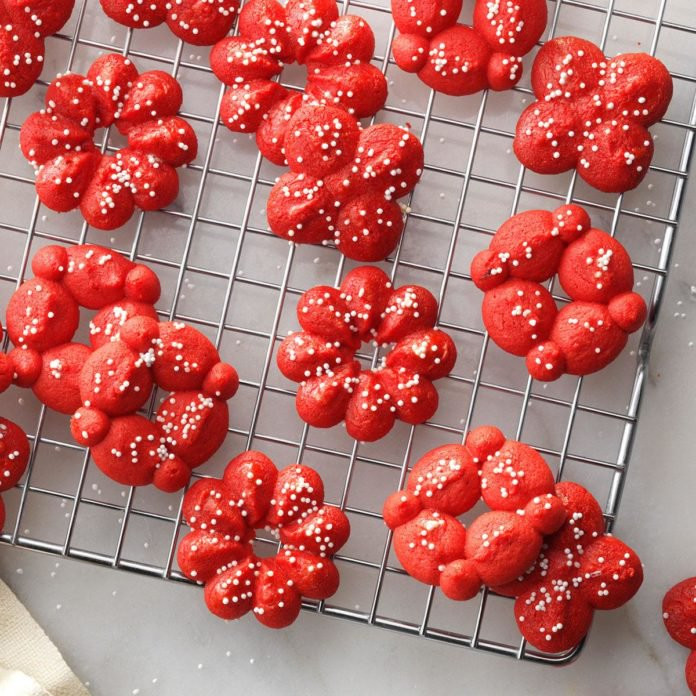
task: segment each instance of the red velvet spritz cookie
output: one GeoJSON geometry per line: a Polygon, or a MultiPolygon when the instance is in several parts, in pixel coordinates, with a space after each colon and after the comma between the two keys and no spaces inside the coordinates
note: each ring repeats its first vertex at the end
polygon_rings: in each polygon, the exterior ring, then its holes
{"type": "Polygon", "coordinates": [[[669,635],[676,641],[691,651],[687,660],[685,670],[686,683],[692,694],[696,694],[696,576],[684,580],[672,587],[665,595],[662,603],[663,619],[669,635]]]}
{"type": "Polygon", "coordinates": [[[349,521],[342,510],[324,504],[323,482],[316,471],[298,463],[278,471],[272,461],[261,452],[247,451],[230,461],[222,479],[203,479],[193,485],[184,498],[182,515],[192,530],[182,539],[178,549],[178,562],[183,573],[190,579],[205,585],[205,601],[210,611],[223,619],[236,619],[251,611],[259,622],[271,628],[280,628],[290,625],[298,617],[303,597],[318,600],[328,599],[339,587],[339,573],[331,558],[346,542],[350,533],[349,521]],[[260,558],[255,554],[253,544],[256,529],[267,529],[279,540],[280,548],[274,556],[260,558]]]}
{"type": "Polygon", "coordinates": [[[438,394],[433,382],[449,374],[456,362],[456,347],[448,334],[435,328],[438,308],[437,301],[428,290],[420,286],[408,285],[394,289],[387,275],[377,267],[361,266],[348,273],[340,287],[317,286],[305,292],[298,303],[297,314],[302,331],[290,334],[280,345],[277,356],[278,367],[287,378],[300,384],[296,398],[297,413],[309,425],[322,428],[332,427],[344,420],[349,436],[361,441],[375,441],[386,435],[398,419],[410,424],[423,423],[434,415],[438,406],[438,394]],[[376,370],[366,370],[355,358],[355,353],[364,341],[373,341],[378,345],[395,344],[376,370]]]}
{"type": "Polygon", "coordinates": [[[476,0],[472,26],[460,24],[458,20],[462,7],[462,0],[391,0],[391,8],[395,24],[400,33],[394,40],[392,48],[394,59],[399,67],[407,72],[417,73],[424,83],[435,90],[449,95],[458,96],[474,93],[484,89],[505,90],[517,84],[522,74],[522,57],[530,51],[540,38],[546,26],[547,18],[546,0],[476,0]]]}
{"type": "Polygon", "coordinates": [[[338,107],[313,104],[307,104],[299,108],[289,120],[281,142],[291,171],[280,177],[270,193],[267,204],[267,215],[270,228],[276,235],[293,242],[326,244],[331,240],[344,255],[357,261],[376,261],[384,259],[396,248],[404,228],[404,216],[398,200],[411,192],[422,176],[424,155],[420,140],[407,129],[390,124],[376,124],[362,130],[354,117],[338,107]]]}
{"type": "Polygon", "coordinates": [[[45,46],[43,41],[46,37],[59,31],[68,20],[74,7],[74,0],[0,0],[0,97],[13,97],[26,93],[39,77],[43,67],[45,46]]]}
{"type": "MultiPolygon", "coordinates": [[[[0,493],[8,490],[17,484],[25,471],[28,463],[30,452],[30,446],[26,435],[22,429],[10,420],[0,417],[0,493]]],[[[3,528],[5,519],[5,510],[3,501],[0,496],[0,532],[3,528]]]]}
{"type": "Polygon", "coordinates": [[[112,20],[131,28],[153,28],[165,22],[171,31],[180,39],[194,45],[211,45],[225,36],[231,30],[239,5],[238,0],[100,0],[103,10],[112,20]]]}
{"type": "Polygon", "coordinates": [[[575,37],[560,37],[547,42],[537,55],[532,71],[532,87],[537,100],[525,109],[518,122],[514,142],[514,150],[521,163],[533,171],[543,174],[555,174],[573,169],[590,185],[602,191],[620,193],[637,187],[647,173],[653,154],[653,140],[648,128],[663,117],[671,100],[673,87],[670,74],[659,60],[645,53],[622,54],[608,59],[594,43],[575,37]]]}
{"type": "Polygon", "coordinates": [[[20,143],[23,154],[36,169],[36,190],[41,201],[52,210],[65,212],[78,207],[87,223],[101,229],[114,229],[126,223],[137,208],[144,210],[158,210],[171,204],[178,195],[179,180],[176,168],[192,162],[197,152],[197,139],[191,125],[176,115],[182,103],[181,87],[175,78],[161,71],[150,71],[140,74],[130,60],[114,53],[97,58],[85,76],[70,73],[56,77],[47,89],[44,109],[29,116],[21,128],[20,143]],[[95,130],[113,125],[128,138],[128,145],[113,154],[103,154],[94,145],[95,130]]]}
{"type": "Polygon", "coordinates": [[[496,232],[488,248],[475,256],[471,265],[472,280],[485,294],[482,311],[484,324],[494,342],[507,352],[525,357],[528,370],[533,379],[552,382],[563,374],[586,375],[601,370],[615,359],[626,345],[629,334],[638,330],[645,321],[647,310],[644,300],[632,291],[634,278],[631,260],[623,246],[608,234],[592,227],[588,214],[577,205],[565,205],[552,212],[539,210],[527,211],[514,216],[496,232]],[[571,301],[559,310],[551,294],[542,283],[556,274],[571,301]]]}
{"type": "Polygon", "coordinates": [[[351,15],[339,17],[335,0],[291,0],[284,6],[274,0],[252,0],[242,9],[239,25],[240,35],[222,40],[211,50],[211,67],[220,80],[229,86],[221,106],[221,120],[232,131],[255,133],[260,153],[276,164],[289,166],[290,172],[279,179],[270,194],[267,206],[268,227],[277,235],[295,243],[327,243],[332,240],[343,254],[358,261],[377,261],[385,258],[396,246],[403,230],[403,213],[396,201],[411,192],[421,176],[424,158],[421,142],[408,129],[381,123],[362,130],[357,119],[374,115],[384,104],[388,92],[384,75],[370,63],[374,50],[374,34],[364,19],[351,15]],[[284,65],[295,62],[308,66],[307,84],[304,93],[289,92],[271,78],[282,73],[284,65]]]}
{"type": "Polygon", "coordinates": [[[466,600],[476,595],[482,584],[497,585],[512,581],[532,564],[540,552],[544,536],[557,530],[567,517],[560,499],[554,495],[554,477],[547,464],[537,451],[523,443],[506,439],[498,428],[483,426],[470,432],[464,445],[447,445],[428,452],[413,467],[405,490],[394,493],[385,502],[383,513],[385,523],[394,531],[393,542],[395,554],[408,574],[426,584],[439,585],[446,596],[456,600],[466,600]],[[467,529],[457,517],[472,508],[481,496],[491,510],[480,515],[467,529]]]}
{"type": "Polygon", "coordinates": [[[561,482],[555,486],[555,494],[562,502],[566,512],[564,524],[557,532],[545,540],[543,548],[533,565],[515,581],[507,585],[493,588],[497,593],[515,597],[515,616],[520,632],[530,644],[540,650],[556,653],[566,651],[577,645],[588,632],[595,609],[608,610],[620,607],[634,596],[642,583],[643,571],[640,559],[634,551],[618,538],[604,532],[604,521],[600,506],[591,494],[576,482],[561,482]]]}
{"type": "Polygon", "coordinates": [[[10,299],[7,311],[7,332],[16,347],[9,355],[16,385],[31,388],[44,405],[72,416],[71,431],[78,443],[90,447],[93,460],[105,474],[125,485],[153,484],[168,492],[185,486],[192,469],[206,461],[219,447],[227,433],[229,418],[226,402],[236,391],[239,379],[233,367],[221,361],[216,348],[203,334],[181,322],[158,322],[154,306],[160,295],[159,281],[151,270],[108,249],[90,244],[65,248],[51,245],[38,251],[31,264],[36,277],[23,283],[10,299]],[[154,385],[172,393],[161,403],[153,423],[136,412],[149,400],[154,385]],[[78,327],[80,307],[97,310],[90,323],[90,346],[71,341],[78,327]]]}

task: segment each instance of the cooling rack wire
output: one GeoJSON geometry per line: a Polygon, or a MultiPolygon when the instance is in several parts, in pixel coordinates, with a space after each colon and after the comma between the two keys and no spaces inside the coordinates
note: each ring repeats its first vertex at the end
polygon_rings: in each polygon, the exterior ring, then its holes
{"type": "MultiPolygon", "coordinates": [[[[650,348],[670,264],[696,129],[696,71],[688,56],[696,56],[696,12],[687,0],[549,0],[550,19],[546,37],[575,33],[597,41],[609,53],[644,49],[666,61],[675,81],[675,99],[665,120],[653,130],[658,137],[655,160],[641,189],[620,197],[597,194],[572,175],[542,178],[520,168],[510,150],[515,118],[531,95],[526,78],[513,92],[452,99],[433,94],[412,76],[401,74],[389,59],[393,32],[387,0],[340,2],[342,11],[364,15],[377,33],[377,63],[390,81],[390,99],[376,120],[410,123],[426,145],[425,177],[408,203],[407,229],[397,251],[383,266],[397,283],[417,282],[428,286],[440,300],[440,326],[452,333],[461,355],[452,375],[441,382],[441,406],[433,421],[415,428],[400,423],[381,444],[357,444],[339,427],[323,432],[303,426],[294,412],[294,387],[275,369],[275,346],[294,326],[294,308],[300,293],[317,283],[336,283],[350,266],[333,248],[291,246],[267,232],[262,207],[279,169],[260,158],[251,139],[232,135],[217,124],[222,90],[207,66],[207,51],[197,54],[163,30],[128,32],[105,19],[96,1],[78,0],[73,17],[62,33],[48,39],[44,78],[68,70],[82,71],[100,51],[116,51],[132,57],[140,69],[168,70],[181,80],[185,94],[183,113],[199,133],[199,156],[183,175],[183,193],[171,209],[137,217],[123,230],[107,234],[89,228],[74,214],[59,216],[43,208],[34,194],[32,173],[17,151],[18,132],[24,116],[39,107],[47,82],[41,81],[26,97],[4,101],[0,114],[0,307],[25,277],[32,253],[43,244],[93,242],[110,246],[153,267],[164,281],[160,315],[190,322],[209,336],[241,374],[240,394],[231,402],[231,430],[222,451],[195,476],[220,475],[227,460],[248,446],[264,450],[281,466],[299,460],[317,468],[325,479],[328,500],[349,514],[354,534],[336,560],[343,579],[338,595],[325,602],[305,602],[309,611],[543,664],[566,664],[576,657],[582,646],[561,655],[546,655],[529,648],[516,631],[509,600],[485,591],[474,601],[456,604],[407,577],[390,551],[390,536],[380,518],[381,501],[404,482],[409,468],[423,452],[441,443],[461,441],[468,428],[489,422],[540,449],[559,477],[581,481],[603,503],[608,528],[615,520],[625,480],[647,373],[650,348]],[[469,261],[510,214],[535,206],[550,208],[572,200],[588,207],[596,224],[620,238],[632,254],[639,287],[651,307],[647,326],[616,364],[586,380],[566,376],[550,386],[532,382],[521,365],[491,344],[480,321],[480,298],[468,274],[469,261]]],[[[5,496],[9,514],[3,543],[187,583],[176,566],[176,543],[182,531],[180,496],[126,488],[105,479],[69,434],[67,419],[47,411],[26,393],[13,388],[0,398],[0,411],[23,425],[34,445],[24,481],[5,496]]],[[[281,79],[290,88],[302,86],[302,71],[287,69],[281,79]]],[[[104,151],[119,147],[119,135],[107,130],[100,145],[104,151]]],[[[256,542],[263,556],[277,542],[262,535],[256,542]]],[[[380,352],[360,354],[364,364],[377,364],[380,352]]],[[[557,301],[565,301],[560,287],[551,285],[557,301]]],[[[148,408],[151,414],[161,394],[154,394],[148,408]]]]}

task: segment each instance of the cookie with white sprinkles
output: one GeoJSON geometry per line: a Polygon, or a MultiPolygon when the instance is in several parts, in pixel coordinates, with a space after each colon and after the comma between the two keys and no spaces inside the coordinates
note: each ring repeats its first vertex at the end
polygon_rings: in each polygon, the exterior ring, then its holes
{"type": "Polygon", "coordinates": [[[261,624],[271,628],[282,628],[294,622],[299,613],[303,597],[322,600],[332,596],[339,587],[339,573],[331,558],[346,542],[350,533],[349,519],[341,509],[324,504],[323,482],[316,471],[299,463],[278,471],[272,461],[260,452],[246,451],[230,462],[221,479],[203,479],[194,484],[184,496],[183,517],[192,530],[179,542],[178,563],[185,576],[205,586],[205,602],[211,612],[224,619],[238,619],[250,611],[261,624]],[[259,558],[254,551],[253,542],[256,529],[265,529],[279,541],[279,549],[274,556],[259,558]]]}
{"type": "MultiPolygon", "coordinates": [[[[213,47],[210,57],[211,66],[216,76],[229,87],[222,100],[222,123],[232,131],[250,133],[262,130],[262,124],[274,114],[287,112],[286,118],[274,119],[276,126],[282,126],[290,116],[293,105],[291,93],[272,78],[282,75],[285,66],[294,63],[307,66],[307,82],[304,93],[309,101],[335,106],[359,118],[373,115],[384,105],[387,95],[387,82],[381,71],[371,64],[375,47],[375,37],[366,19],[352,15],[339,17],[339,6],[335,0],[290,0],[283,4],[274,0],[249,0],[241,11],[237,36],[225,38],[213,47]]],[[[257,138],[258,145],[264,155],[279,165],[284,162],[277,148],[265,146],[273,139],[266,134],[257,138]]]]}
{"type": "Polygon", "coordinates": [[[40,76],[44,64],[45,38],[60,31],[70,17],[74,6],[74,0],[0,0],[0,97],[14,97],[26,93],[40,76]]]}
{"type": "Polygon", "coordinates": [[[540,381],[552,381],[564,374],[587,375],[604,368],[618,356],[626,345],[629,334],[638,330],[644,323],[647,313],[645,301],[633,291],[634,275],[630,257],[624,247],[606,232],[592,228],[587,211],[576,205],[565,205],[553,211],[533,210],[517,214],[502,225],[493,237],[488,248],[475,255],[471,265],[472,280],[485,294],[482,307],[483,322],[493,341],[506,352],[525,357],[529,374],[540,381]],[[560,309],[543,283],[556,274],[570,301],[560,309]]]}
{"type": "Polygon", "coordinates": [[[277,363],[283,375],[299,384],[296,399],[297,414],[309,425],[322,428],[333,427],[344,420],[349,436],[361,441],[375,441],[385,436],[398,420],[411,424],[423,423],[435,414],[439,399],[434,382],[448,375],[454,367],[457,354],[454,342],[447,333],[435,328],[438,305],[432,294],[422,286],[408,285],[394,289],[387,275],[377,267],[361,266],[349,272],[339,287],[317,286],[305,292],[298,303],[297,316],[303,330],[289,335],[278,348],[277,363]],[[382,346],[394,344],[376,369],[363,369],[354,354],[366,340],[382,346]]]}
{"type": "Polygon", "coordinates": [[[547,24],[547,0],[476,0],[473,17],[473,27],[458,22],[463,0],[391,0],[392,16],[399,33],[393,41],[392,50],[395,62],[404,71],[417,74],[424,83],[436,91],[455,96],[471,94],[485,89],[504,90],[514,87],[521,79],[523,68],[522,59],[540,38],[547,24]]]}
{"type": "Polygon", "coordinates": [[[512,581],[532,564],[541,550],[544,535],[555,532],[564,521],[566,514],[560,499],[553,494],[554,480],[551,470],[538,452],[524,443],[506,439],[500,430],[491,426],[482,426],[470,432],[464,445],[447,445],[428,452],[414,465],[404,490],[395,492],[385,502],[383,514],[386,525],[393,530],[394,551],[407,573],[421,582],[440,587],[446,596],[455,600],[467,600],[476,595],[483,584],[491,586],[512,581]],[[482,498],[489,508],[467,527],[457,518],[472,508],[482,498]]]}
{"type": "Polygon", "coordinates": [[[181,87],[175,78],[161,71],[139,73],[130,59],[114,54],[105,54],[93,62],[86,76],[71,73],[56,77],[49,86],[45,98],[45,108],[30,115],[21,127],[20,138],[21,152],[36,169],[36,191],[42,203],[52,210],[64,212],[79,208],[85,220],[94,227],[107,230],[114,229],[126,223],[136,210],[158,210],[172,203],[179,193],[179,179],[176,169],[191,162],[197,154],[197,137],[188,122],[176,115],[183,101],[181,87]],[[128,140],[127,146],[111,154],[103,154],[94,144],[95,131],[113,124],[128,140]]]}
{"type": "Polygon", "coordinates": [[[648,128],[659,121],[667,111],[673,92],[672,78],[662,62],[646,53],[631,53],[609,58],[592,42],[575,37],[559,37],[545,44],[536,57],[532,72],[532,87],[537,100],[527,107],[518,120],[514,142],[515,153],[522,164],[537,173],[555,174],[574,169],[590,185],[602,191],[620,193],[637,187],[646,175],[653,156],[654,144],[648,128]]]}
{"type": "Polygon", "coordinates": [[[47,246],[38,251],[31,264],[36,277],[23,283],[11,297],[7,311],[7,330],[15,347],[6,358],[15,384],[31,388],[44,405],[72,416],[71,431],[76,442],[88,447],[97,466],[111,478],[125,485],[153,485],[168,492],[185,486],[193,469],[208,460],[221,445],[228,431],[229,415],[226,401],[235,394],[239,381],[234,367],[221,361],[214,344],[198,330],[182,322],[159,322],[154,304],[160,297],[160,284],[155,274],[144,265],[134,263],[108,248],[85,244],[71,247],[47,246]],[[90,346],[71,341],[78,327],[80,307],[97,311],[90,323],[90,346]],[[137,413],[149,399],[155,385],[170,393],[161,403],[152,422],[137,413]]]}
{"type": "Polygon", "coordinates": [[[277,235],[292,242],[325,244],[332,240],[344,255],[357,261],[370,262],[384,259],[396,248],[404,228],[404,214],[397,200],[411,193],[420,179],[424,164],[423,148],[418,138],[407,129],[384,123],[361,129],[355,118],[339,107],[313,104],[307,104],[298,108],[288,122],[288,126],[282,135],[283,150],[291,171],[280,177],[270,192],[266,208],[270,229],[277,235]]]}
{"type": "Polygon", "coordinates": [[[190,44],[203,46],[210,45],[223,38],[231,29],[239,6],[239,0],[100,0],[103,10],[111,19],[130,28],[145,29],[158,26],[165,22],[169,28],[177,37],[190,44]]]}

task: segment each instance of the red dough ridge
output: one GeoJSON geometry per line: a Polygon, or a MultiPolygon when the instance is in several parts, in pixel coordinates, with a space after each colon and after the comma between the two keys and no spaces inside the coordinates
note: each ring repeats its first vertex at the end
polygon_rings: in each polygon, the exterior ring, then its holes
{"type": "Polygon", "coordinates": [[[541,37],[547,23],[547,8],[545,0],[476,0],[473,17],[473,26],[461,25],[458,20],[462,7],[462,0],[392,0],[391,7],[393,18],[399,33],[392,45],[393,56],[400,68],[409,73],[416,73],[423,82],[436,91],[455,96],[471,94],[486,89],[503,90],[513,88],[522,77],[522,57],[527,54],[541,37]]]}
{"type": "Polygon", "coordinates": [[[26,93],[39,77],[43,67],[45,46],[44,39],[60,30],[69,19],[74,7],[74,0],[0,0],[0,72],[3,76],[0,80],[0,97],[14,97],[26,93]]]}
{"type": "Polygon", "coordinates": [[[646,320],[647,310],[644,300],[633,291],[633,270],[630,257],[622,245],[608,234],[592,227],[588,214],[577,205],[565,205],[552,212],[537,210],[523,212],[511,218],[497,231],[487,249],[478,253],[470,264],[473,282],[485,293],[482,310],[484,324],[494,342],[507,352],[524,357],[531,377],[543,381],[553,381],[563,374],[586,375],[601,370],[618,356],[626,344],[629,334],[638,330],[646,320]],[[558,310],[551,294],[542,284],[556,273],[571,301],[558,310]]]}
{"type": "Polygon", "coordinates": [[[570,649],[579,643],[589,630],[595,609],[608,610],[618,608],[633,597],[642,583],[643,577],[642,565],[636,553],[623,542],[609,534],[605,534],[601,508],[591,494],[577,483],[562,482],[555,486],[555,493],[562,501],[567,514],[565,524],[553,535],[545,540],[542,552],[531,567],[516,581],[506,586],[492,588],[498,593],[517,597],[514,611],[519,630],[530,644],[543,651],[559,653],[570,649]]]}
{"type": "Polygon", "coordinates": [[[130,28],[153,28],[165,22],[171,31],[180,39],[194,45],[210,45],[223,38],[231,30],[239,5],[239,0],[100,0],[102,8],[111,19],[130,28]]]}
{"type": "Polygon", "coordinates": [[[422,423],[432,417],[438,407],[438,396],[433,382],[450,373],[456,360],[456,348],[449,334],[434,328],[437,314],[437,302],[430,292],[419,286],[404,286],[394,290],[387,274],[375,267],[363,266],[350,271],[338,289],[319,285],[303,294],[296,309],[302,331],[292,333],[280,345],[277,355],[278,368],[287,378],[300,383],[296,399],[298,414],[308,424],[317,427],[331,427],[345,420],[348,435],[362,441],[374,441],[388,434],[397,419],[413,424],[422,423]],[[372,339],[381,345],[396,343],[379,369],[364,371],[354,356],[361,343],[372,339]]]}
{"type": "Polygon", "coordinates": [[[346,542],[350,533],[349,521],[342,510],[324,504],[323,482],[315,470],[297,463],[279,471],[268,457],[259,452],[246,451],[230,462],[221,479],[201,479],[191,487],[183,500],[183,515],[192,531],[181,540],[178,550],[179,566],[186,577],[205,585],[204,595],[209,611],[224,619],[236,619],[251,611],[260,623],[271,628],[282,628],[294,622],[300,611],[303,596],[317,600],[327,599],[338,590],[339,573],[331,558],[346,542]],[[253,547],[255,529],[269,530],[280,542],[279,550],[274,557],[258,558],[253,547]]]}
{"type": "Polygon", "coordinates": [[[555,174],[573,169],[590,185],[602,191],[620,193],[637,187],[646,175],[653,156],[653,140],[648,128],[663,117],[671,100],[673,89],[672,79],[666,67],[657,59],[645,53],[622,54],[612,58],[605,57],[600,48],[586,40],[575,37],[560,37],[545,43],[536,57],[532,74],[532,85],[537,101],[529,105],[518,119],[513,148],[521,163],[533,171],[543,174],[555,174]]]}
{"type": "Polygon", "coordinates": [[[87,222],[97,228],[109,230],[122,226],[130,219],[135,209],[156,210],[168,206],[178,195],[179,181],[176,169],[192,161],[197,154],[197,137],[189,123],[176,115],[183,100],[180,84],[172,76],[159,71],[150,71],[139,74],[131,60],[116,54],[106,54],[94,61],[86,76],[69,73],[55,78],[47,90],[44,109],[29,116],[21,127],[20,145],[25,158],[36,167],[36,190],[41,201],[52,210],[65,213],[78,207],[87,222]],[[112,124],[128,138],[128,145],[113,155],[102,155],[96,148],[93,141],[95,130],[112,124]]]}

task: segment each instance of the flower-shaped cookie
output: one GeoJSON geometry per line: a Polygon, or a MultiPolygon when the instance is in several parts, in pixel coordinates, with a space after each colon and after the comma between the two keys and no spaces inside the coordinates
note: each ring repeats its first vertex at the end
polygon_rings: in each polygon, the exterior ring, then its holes
{"type": "MultiPolygon", "coordinates": [[[[25,471],[29,459],[30,449],[28,440],[23,430],[10,420],[0,417],[0,493],[8,490],[17,484],[25,471]]],[[[0,496],[0,532],[3,528],[5,517],[4,504],[0,496]]]]}
{"type": "Polygon", "coordinates": [[[471,264],[471,275],[474,282],[485,294],[482,311],[484,324],[494,342],[507,352],[526,357],[527,368],[533,378],[544,381],[555,380],[563,374],[586,375],[602,369],[616,358],[626,345],[628,334],[637,331],[645,321],[647,310],[644,300],[632,291],[634,278],[631,260],[623,246],[608,234],[592,227],[588,214],[577,205],[565,205],[552,212],[537,210],[523,212],[511,218],[496,232],[488,248],[476,255],[471,264]],[[541,283],[557,273],[561,285],[572,301],[559,310],[550,292],[541,283]]]}
{"type": "Polygon", "coordinates": [[[535,563],[514,582],[494,589],[497,593],[517,597],[514,610],[519,630],[527,641],[536,648],[548,652],[563,652],[575,646],[588,632],[595,609],[607,610],[617,608],[632,598],[639,588],[643,579],[642,565],[636,553],[622,541],[604,532],[604,520],[600,506],[591,494],[576,482],[561,482],[555,486],[555,494],[562,501],[567,513],[565,522],[559,530],[545,541],[542,551],[535,563]]]}
{"type": "Polygon", "coordinates": [[[184,498],[182,515],[193,530],[182,539],[178,549],[178,560],[181,570],[188,578],[205,584],[205,602],[211,612],[224,619],[238,619],[251,610],[259,622],[271,628],[281,628],[293,623],[299,613],[303,597],[319,600],[332,596],[339,587],[339,573],[331,558],[346,542],[350,533],[349,521],[342,510],[324,504],[323,482],[315,470],[297,463],[279,471],[268,457],[259,452],[247,451],[229,462],[222,479],[204,479],[193,485],[184,498]],[[279,540],[280,546],[275,556],[259,558],[253,551],[254,529],[267,529],[279,540]]]}
{"type": "Polygon", "coordinates": [[[547,22],[546,0],[476,0],[472,26],[460,24],[458,20],[462,7],[462,0],[391,0],[391,8],[395,24],[400,33],[394,40],[392,49],[395,62],[403,71],[416,73],[425,84],[437,91],[456,96],[471,94],[487,88],[498,90],[511,89],[522,76],[522,57],[527,54],[541,37],[547,22]]]}
{"type": "Polygon", "coordinates": [[[7,331],[16,348],[8,355],[17,385],[30,388],[45,405],[63,413],[72,414],[71,431],[78,443],[90,447],[95,463],[110,477],[125,485],[144,485],[152,482],[166,492],[184,487],[193,468],[203,463],[217,450],[227,433],[229,416],[226,401],[234,395],[239,382],[233,367],[222,362],[213,344],[197,330],[180,322],[158,322],[154,306],[161,288],[154,272],[108,249],[88,244],[65,248],[51,245],[40,250],[31,262],[36,277],[23,283],[10,299],[7,311],[7,331]],[[154,424],[136,412],[147,402],[155,385],[172,393],[160,404],[154,424]],[[98,310],[90,323],[90,347],[71,341],[78,327],[80,307],[98,310]]]}
{"type": "Polygon", "coordinates": [[[555,174],[573,169],[590,185],[604,192],[623,192],[637,187],[647,173],[653,154],[653,139],[647,128],[663,118],[671,99],[673,87],[670,74],[659,60],[645,53],[622,54],[614,58],[606,58],[600,48],[588,41],[575,37],[560,37],[546,43],[536,57],[532,73],[532,87],[537,100],[525,109],[518,122],[514,142],[514,150],[521,163],[533,171],[544,174],[555,174]]]}
{"type": "Polygon", "coordinates": [[[675,585],[665,594],[662,605],[663,619],[669,635],[676,641],[691,651],[687,659],[685,671],[686,683],[692,694],[696,694],[696,576],[684,580],[675,585]]]}
{"type": "Polygon", "coordinates": [[[540,552],[544,535],[556,531],[565,519],[566,514],[560,500],[553,494],[554,480],[551,470],[536,450],[520,442],[507,440],[498,428],[483,426],[470,432],[464,445],[447,445],[428,452],[413,466],[405,490],[395,492],[385,502],[383,516],[386,524],[394,531],[393,548],[407,574],[426,584],[439,585],[446,596],[456,600],[466,600],[476,595],[482,584],[497,585],[512,581],[532,564],[540,552]],[[456,517],[472,508],[481,496],[491,510],[480,515],[467,529],[456,517]]]}
{"type": "Polygon", "coordinates": [[[211,50],[211,67],[220,80],[229,86],[221,105],[221,121],[232,131],[255,133],[260,152],[277,165],[289,165],[291,172],[281,177],[272,190],[267,207],[269,227],[277,235],[296,243],[326,243],[333,240],[343,254],[358,261],[377,261],[385,258],[396,246],[403,230],[403,214],[396,200],[410,193],[422,174],[424,159],[422,146],[418,138],[405,129],[389,124],[378,124],[362,130],[357,119],[375,114],[385,103],[387,92],[385,76],[370,63],[375,47],[374,34],[364,19],[353,15],[339,16],[335,0],[290,0],[284,7],[274,0],[251,0],[242,10],[239,23],[240,35],[222,40],[211,50]],[[289,92],[271,78],[282,73],[285,65],[296,61],[309,69],[305,93],[289,92]]]}
{"type": "Polygon", "coordinates": [[[179,182],[176,168],[191,162],[197,154],[197,138],[191,126],[176,114],[182,103],[182,90],[176,79],[162,71],[150,71],[140,74],[130,60],[115,54],[107,54],[94,61],[86,77],[71,73],[56,77],[49,86],[45,98],[46,108],[30,115],[22,125],[20,143],[23,154],[36,168],[36,190],[41,201],[52,210],[65,212],[78,207],[87,222],[100,229],[114,229],[126,223],[137,208],[144,210],[158,210],[170,204],[178,196],[179,182]],[[93,141],[96,129],[112,125],[128,138],[128,145],[114,154],[102,154],[93,141]]]}
{"type": "Polygon", "coordinates": [[[314,101],[338,106],[359,118],[373,115],[384,105],[387,95],[386,79],[380,70],[370,64],[376,46],[373,32],[364,19],[353,15],[340,16],[336,0],[288,0],[285,7],[275,0],[251,0],[243,6],[239,21],[239,36],[225,38],[213,47],[210,58],[211,66],[217,77],[229,87],[223,99],[221,115],[223,122],[230,130],[249,133],[258,131],[257,140],[261,153],[277,164],[283,164],[282,143],[273,142],[303,99],[298,93],[292,95],[272,78],[282,73],[285,65],[297,62],[307,66],[308,72],[304,94],[314,101]]]}
{"type": "Polygon", "coordinates": [[[131,28],[153,28],[165,22],[171,31],[180,39],[194,45],[210,45],[223,38],[232,27],[239,4],[238,0],[100,0],[103,10],[112,20],[131,28]]]}
{"type": "Polygon", "coordinates": [[[433,416],[438,406],[438,394],[433,381],[450,374],[456,360],[456,347],[448,334],[434,328],[438,309],[437,301],[429,291],[419,286],[409,285],[394,289],[387,275],[377,267],[361,266],[348,273],[340,287],[317,286],[305,292],[298,303],[297,315],[303,331],[290,334],[278,348],[277,361],[280,371],[289,379],[300,383],[296,399],[297,414],[309,425],[322,428],[332,427],[344,420],[348,434],[359,441],[375,441],[386,435],[398,419],[411,424],[423,423],[433,416]],[[374,370],[363,369],[354,355],[362,342],[371,340],[381,346],[396,343],[383,360],[382,366],[374,370]]]}
{"type": "Polygon", "coordinates": [[[375,261],[383,259],[396,248],[404,227],[403,214],[397,200],[411,192],[419,180],[423,170],[424,154],[420,140],[406,129],[384,123],[361,129],[356,119],[341,108],[322,105],[305,105],[300,107],[288,121],[288,127],[278,136],[291,171],[279,178],[269,195],[266,211],[270,228],[276,235],[297,243],[326,243],[331,240],[344,255],[359,261],[375,261]]]}
{"type": "Polygon", "coordinates": [[[39,77],[43,67],[45,46],[44,39],[60,30],[70,17],[74,6],[74,0],[0,0],[0,89],[0,97],[13,97],[26,93],[39,77]]]}

